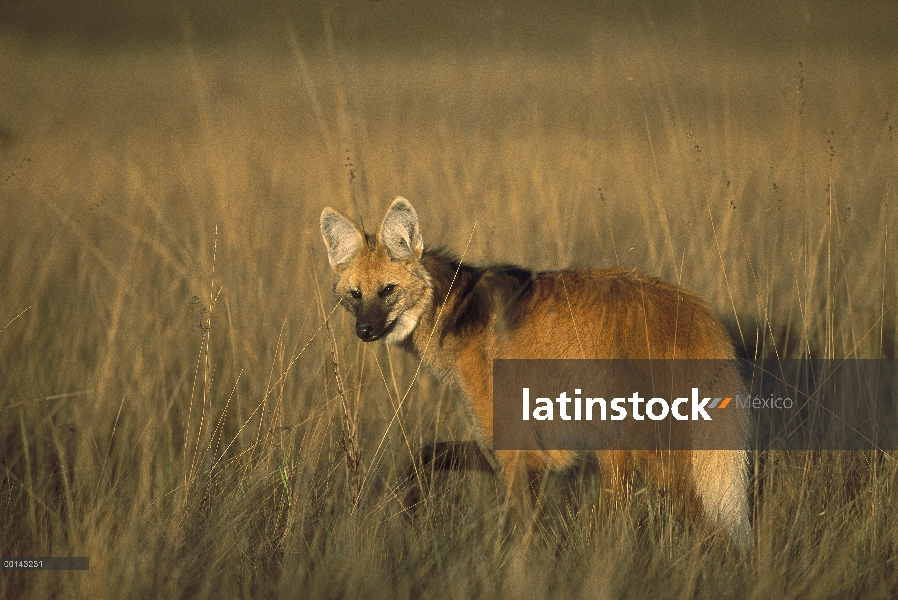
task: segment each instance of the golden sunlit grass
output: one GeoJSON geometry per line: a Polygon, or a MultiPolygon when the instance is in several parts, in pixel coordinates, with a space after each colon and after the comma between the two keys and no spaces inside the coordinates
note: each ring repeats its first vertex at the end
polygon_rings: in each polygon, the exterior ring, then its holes
{"type": "Polygon", "coordinates": [[[497,526],[498,491],[485,474],[447,474],[413,523],[401,513],[399,478],[413,453],[429,441],[471,438],[457,391],[420,374],[395,419],[418,365],[395,349],[359,343],[341,308],[331,318],[333,349],[323,318],[335,308],[318,216],[324,205],[337,205],[372,229],[393,195],[405,195],[418,209],[425,243],[467,250],[468,260],[515,262],[537,268],[618,263],[677,281],[707,297],[745,350],[780,356],[893,357],[896,322],[896,145],[892,133],[897,86],[894,61],[758,50],[751,58],[687,44],[664,48],[601,38],[590,56],[472,51],[447,54],[354,53],[333,42],[330,53],[304,51],[285,26],[281,50],[197,45],[109,52],[0,39],[0,131],[0,436],[0,553],[4,556],[90,556],[89,572],[5,572],[0,582],[3,597],[617,597],[884,597],[897,590],[894,453],[765,454],[754,457],[754,555],[744,560],[688,522],[655,491],[636,481],[628,510],[603,508],[594,475],[563,481],[529,542],[497,526]],[[357,473],[345,465],[353,447],[360,453],[357,473]]]}

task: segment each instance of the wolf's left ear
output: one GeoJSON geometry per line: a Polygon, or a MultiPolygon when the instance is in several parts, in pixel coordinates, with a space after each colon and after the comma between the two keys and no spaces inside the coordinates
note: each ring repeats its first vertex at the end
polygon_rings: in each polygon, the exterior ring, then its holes
{"type": "Polygon", "coordinates": [[[418,219],[415,211],[410,202],[401,196],[397,196],[393,201],[384,216],[378,232],[378,241],[387,251],[391,259],[398,260],[420,259],[423,252],[423,242],[419,232],[418,219]]]}
{"type": "Polygon", "coordinates": [[[330,207],[326,207],[322,212],[320,219],[320,229],[327,247],[329,263],[334,271],[340,273],[365,243],[364,235],[345,215],[330,207]]]}

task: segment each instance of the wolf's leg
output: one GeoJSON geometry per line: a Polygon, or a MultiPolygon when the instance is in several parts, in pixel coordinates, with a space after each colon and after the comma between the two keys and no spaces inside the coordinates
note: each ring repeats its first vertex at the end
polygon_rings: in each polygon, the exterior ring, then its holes
{"type": "Polygon", "coordinates": [[[610,496],[610,504],[616,508],[620,508],[623,504],[629,482],[632,476],[633,470],[632,460],[629,451],[614,450],[596,452],[601,472],[603,491],[607,491],[610,496]]]}
{"type": "Polygon", "coordinates": [[[673,501],[687,508],[692,519],[697,520],[702,518],[702,508],[700,500],[697,496],[692,475],[693,458],[691,450],[664,450],[662,451],[637,451],[633,453],[634,462],[636,469],[643,473],[647,480],[653,483],[673,501]]]}
{"type": "Polygon", "coordinates": [[[458,471],[465,470],[485,472],[494,472],[493,465],[478,443],[474,441],[445,441],[426,445],[408,467],[402,479],[402,488],[408,489],[403,501],[403,506],[407,509],[411,509],[420,502],[424,492],[432,482],[431,480],[437,471],[458,471]]]}
{"type": "Polygon", "coordinates": [[[500,509],[499,521],[502,527],[518,525],[527,530],[538,514],[538,498],[546,466],[541,453],[537,451],[496,451],[495,456],[500,468],[500,475],[505,497],[500,509]]]}

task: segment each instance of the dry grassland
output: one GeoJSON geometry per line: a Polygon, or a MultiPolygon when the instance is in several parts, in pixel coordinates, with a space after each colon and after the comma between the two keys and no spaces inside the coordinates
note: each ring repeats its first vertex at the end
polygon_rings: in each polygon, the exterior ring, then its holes
{"type": "Polygon", "coordinates": [[[895,453],[754,454],[752,495],[756,550],[747,560],[692,525],[650,486],[635,480],[629,509],[613,511],[602,505],[600,483],[589,471],[559,482],[532,537],[496,528],[498,488],[488,474],[450,473],[440,479],[414,522],[402,514],[397,486],[411,455],[429,441],[471,437],[458,397],[394,348],[360,343],[340,308],[330,322],[360,458],[361,495],[355,505],[341,440],[346,424],[323,316],[335,308],[318,215],[325,204],[338,206],[373,229],[391,197],[404,194],[418,209],[425,243],[465,250],[467,262],[507,261],[539,268],[620,263],[681,283],[707,296],[742,348],[771,356],[894,357],[898,208],[898,83],[895,53],[797,39],[795,44],[729,48],[700,22],[679,31],[659,21],[598,33],[586,48],[526,52],[503,44],[424,50],[353,45],[336,13],[332,46],[324,34],[312,45],[282,20],[264,42],[182,40],[102,48],[61,37],[0,34],[0,476],[0,553],[4,556],[90,556],[90,571],[2,573],[2,597],[416,597],[594,597],[723,598],[889,597],[897,592],[898,509],[895,453]]]}

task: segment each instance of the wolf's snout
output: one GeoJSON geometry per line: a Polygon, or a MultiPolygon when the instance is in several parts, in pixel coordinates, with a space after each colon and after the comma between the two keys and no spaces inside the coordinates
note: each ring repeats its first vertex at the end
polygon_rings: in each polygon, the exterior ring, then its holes
{"type": "Polygon", "coordinates": [[[373,334],[374,330],[374,326],[370,324],[366,323],[356,323],[356,333],[359,338],[364,341],[372,341],[377,338],[373,334]]]}

